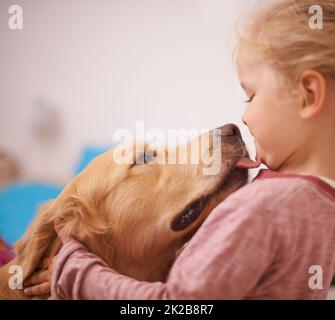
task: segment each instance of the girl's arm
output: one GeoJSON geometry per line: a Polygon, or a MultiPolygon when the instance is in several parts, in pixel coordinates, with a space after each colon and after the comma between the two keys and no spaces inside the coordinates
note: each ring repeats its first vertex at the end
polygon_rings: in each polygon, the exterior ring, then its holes
{"type": "Polygon", "coordinates": [[[165,296],[165,284],[160,282],[153,283],[145,282],[141,282],[126,276],[120,274],[108,267],[104,261],[97,256],[87,250],[85,246],[71,237],[65,244],[56,259],[52,274],[51,289],[51,299],[163,299],[165,296]]]}
{"type": "Polygon", "coordinates": [[[59,253],[53,268],[51,290],[53,299],[238,299],[246,297],[255,286],[273,259],[275,253],[274,246],[274,234],[272,226],[260,209],[264,203],[250,207],[240,202],[238,197],[231,197],[223,202],[212,211],[207,219],[175,261],[171,268],[165,283],[138,281],[132,278],[122,275],[111,269],[99,258],[90,252],[80,243],[73,239],[68,240],[59,253]]]}

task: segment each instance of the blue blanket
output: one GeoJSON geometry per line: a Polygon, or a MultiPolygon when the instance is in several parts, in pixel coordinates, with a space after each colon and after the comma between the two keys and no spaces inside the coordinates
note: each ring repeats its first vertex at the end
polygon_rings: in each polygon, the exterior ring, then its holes
{"type": "MultiPolygon", "coordinates": [[[[0,189],[0,237],[3,237],[5,241],[11,245],[22,236],[34,217],[40,205],[49,200],[56,198],[63,188],[64,186],[34,182],[25,183],[19,182],[14,182],[4,188],[0,189]]],[[[78,164],[74,170],[74,176],[85,168],[92,159],[109,148],[105,148],[89,147],[84,150],[81,156],[78,164]]]]}
{"type": "Polygon", "coordinates": [[[63,187],[61,186],[49,185],[38,183],[13,183],[0,191],[0,235],[10,244],[11,244],[21,237],[35,215],[39,206],[43,203],[58,196],[63,187]]]}

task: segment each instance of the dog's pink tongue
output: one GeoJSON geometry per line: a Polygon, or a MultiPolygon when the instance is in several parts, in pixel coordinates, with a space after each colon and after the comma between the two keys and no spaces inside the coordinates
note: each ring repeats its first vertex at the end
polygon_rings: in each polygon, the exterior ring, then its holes
{"type": "Polygon", "coordinates": [[[261,159],[262,158],[256,157],[256,161],[254,161],[247,157],[243,157],[235,164],[235,168],[247,169],[258,168],[261,164],[262,163],[261,159]]]}

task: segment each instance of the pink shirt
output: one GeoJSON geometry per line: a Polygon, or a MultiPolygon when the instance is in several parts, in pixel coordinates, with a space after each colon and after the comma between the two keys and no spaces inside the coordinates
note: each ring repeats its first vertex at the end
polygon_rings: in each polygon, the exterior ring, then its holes
{"type": "Polygon", "coordinates": [[[243,187],[228,197],[213,210],[194,236],[180,254],[172,266],[165,282],[144,282],[122,275],[111,269],[99,258],[90,252],[81,244],[73,239],[68,240],[57,257],[52,276],[52,298],[57,299],[325,299],[335,270],[335,189],[321,179],[311,176],[279,173],[262,169],[253,182],[243,187]]]}

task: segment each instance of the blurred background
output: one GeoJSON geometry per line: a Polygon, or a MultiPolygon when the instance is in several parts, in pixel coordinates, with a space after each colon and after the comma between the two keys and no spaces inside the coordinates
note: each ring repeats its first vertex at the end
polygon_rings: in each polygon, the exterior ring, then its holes
{"type": "Polygon", "coordinates": [[[4,261],[12,253],[9,248],[24,232],[42,203],[57,196],[69,180],[84,168],[92,158],[115,144],[113,135],[117,129],[124,128],[135,131],[136,121],[143,121],[145,129],[159,128],[165,133],[170,129],[210,129],[229,122],[238,124],[253,156],[254,152],[251,138],[241,121],[245,97],[240,87],[234,68],[232,56],[233,49],[234,23],[239,16],[253,5],[256,1],[188,0],[42,0],[17,1],[1,0],[0,7],[0,228],[0,252],[4,261]],[[10,18],[17,12],[13,5],[18,5],[22,11],[22,29],[11,29],[10,18]]]}
{"type": "Polygon", "coordinates": [[[159,128],[165,133],[170,129],[210,129],[229,122],[239,125],[252,157],[254,157],[254,147],[248,131],[241,121],[245,96],[240,87],[234,68],[232,56],[234,41],[234,24],[240,15],[254,5],[257,1],[187,0],[43,0],[16,1],[0,0],[0,171],[0,235],[10,245],[21,236],[42,202],[57,196],[67,182],[95,156],[114,144],[113,135],[117,129],[126,128],[135,132],[136,121],[143,121],[145,130],[159,128]],[[15,4],[22,8],[22,29],[11,30],[9,22],[14,13],[10,7],[15,4]]]}
{"type": "Polygon", "coordinates": [[[1,41],[0,62],[0,147],[18,162],[22,177],[65,182],[70,176],[83,148],[89,145],[107,146],[111,144],[113,134],[117,128],[135,129],[135,121],[144,120],[145,129],[158,128],[165,130],[169,128],[212,128],[228,122],[235,122],[241,127],[244,138],[248,141],[248,132],[240,120],[244,107],[244,96],[237,79],[232,61],[234,23],[241,13],[251,7],[255,1],[189,0],[46,0],[12,1],[0,0],[0,37],[1,41]],[[8,9],[14,3],[21,6],[23,11],[23,30],[11,30],[8,25],[9,16],[8,9]]]}

